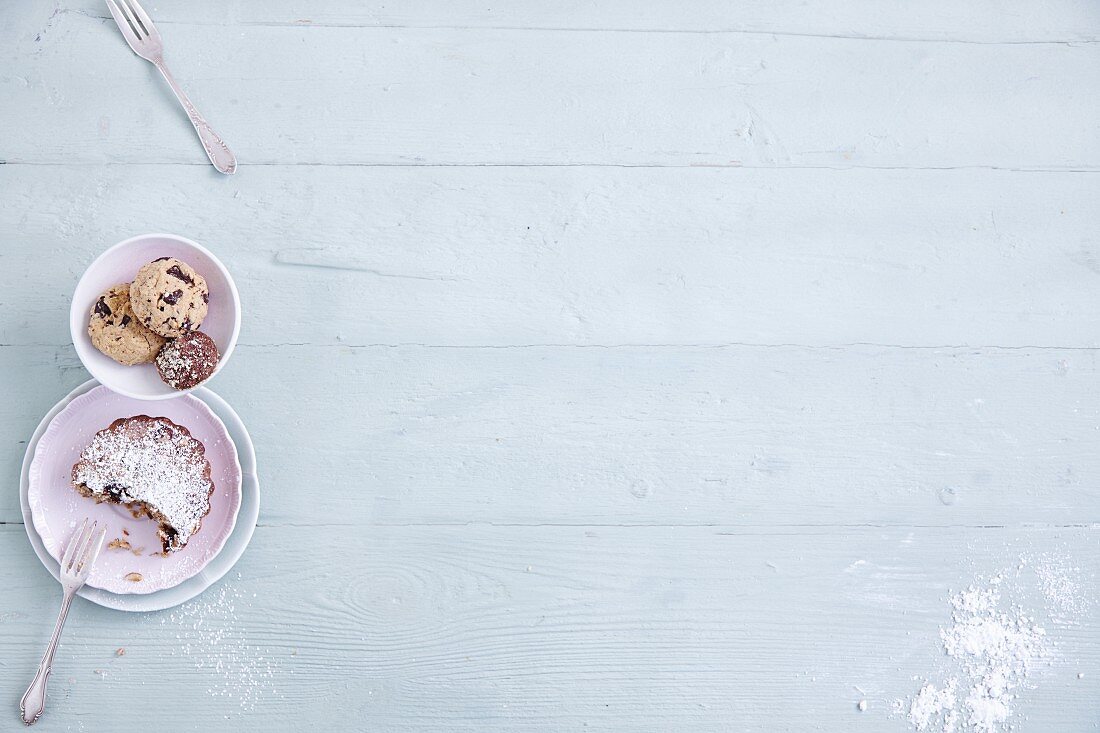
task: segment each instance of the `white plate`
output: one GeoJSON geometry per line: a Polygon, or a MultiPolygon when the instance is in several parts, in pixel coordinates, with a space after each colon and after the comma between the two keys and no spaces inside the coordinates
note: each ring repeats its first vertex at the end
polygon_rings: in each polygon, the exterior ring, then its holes
{"type": "Polygon", "coordinates": [[[218,554],[232,532],[240,506],[241,472],[236,447],[223,422],[204,402],[191,394],[153,404],[121,395],[101,385],[75,397],[52,419],[38,441],[29,471],[28,500],[36,532],[55,561],[64,555],[64,547],[85,519],[91,519],[106,532],[107,545],[90,573],[87,585],[120,594],[151,593],[172,587],[199,573],[218,554]],[[203,444],[215,488],[210,497],[209,511],[202,520],[201,528],[182,549],[163,557],[155,521],[135,518],[127,507],[82,496],[71,487],[73,467],[96,433],[118,419],[144,414],[166,418],[188,430],[192,436],[203,444]],[[133,549],[110,546],[125,540],[133,549]]]}
{"type": "MultiPolygon", "coordinates": [[[[153,611],[172,607],[196,597],[226,574],[242,555],[253,534],[258,516],[259,502],[259,488],[253,444],[240,418],[225,401],[207,388],[198,388],[191,394],[207,405],[224,424],[236,447],[242,475],[241,504],[235,526],[221,551],[200,572],[176,586],[142,595],[124,595],[86,586],[79,591],[79,595],[102,606],[126,611],[153,611]]],[[[59,564],[50,554],[35,529],[28,498],[30,466],[38,443],[50,423],[71,401],[98,386],[97,380],[89,380],[64,398],[43,418],[27,446],[23,464],[20,487],[20,497],[25,526],[32,545],[40,560],[55,578],[59,577],[59,564]]]]}

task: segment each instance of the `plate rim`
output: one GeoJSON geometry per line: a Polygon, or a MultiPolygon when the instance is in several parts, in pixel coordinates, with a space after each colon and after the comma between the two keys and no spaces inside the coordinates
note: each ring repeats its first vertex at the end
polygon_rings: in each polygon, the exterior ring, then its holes
{"type": "MultiPolygon", "coordinates": [[[[204,412],[222,432],[232,447],[232,458],[238,479],[228,529],[219,540],[212,555],[190,575],[170,586],[145,590],[138,586],[129,591],[112,590],[89,582],[90,587],[97,588],[120,595],[146,595],[177,586],[198,574],[221,553],[234,531],[243,500],[243,472],[236,444],[223,420],[203,400],[186,393],[178,398],[198,412],[204,412]]],[[[41,470],[47,453],[42,450],[42,441],[59,428],[57,420],[81,401],[91,402],[93,393],[100,389],[104,391],[95,398],[116,396],[131,399],[112,390],[104,385],[100,384],[68,398],[64,407],[49,420],[36,442],[28,471],[27,498],[36,532],[47,551],[45,535],[50,534],[44,517],[34,512],[34,505],[42,506],[41,470]],[[30,493],[32,480],[35,475],[39,477],[38,502],[32,502],[30,493]]],[[[53,553],[49,553],[55,561],[60,562],[53,553]]]]}
{"type": "MultiPolygon", "coordinates": [[[[207,387],[200,387],[191,394],[205,403],[224,423],[235,444],[242,473],[241,503],[236,524],[222,549],[202,571],[176,586],[140,595],[122,595],[96,588],[83,587],[78,593],[82,598],[108,608],[131,612],[149,612],[167,609],[189,601],[198,596],[224,577],[236,564],[250,543],[256,528],[259,514],[260,492],[254,444],[243,422],[227,401],[207,387]]],[[[27,444],[20,479],[20,502],[26,531],[33,549],[46,570],[58,581],[59,566],[49,553],[35,531],[28,501],[29,469],[37,443],[49,422],[73,399],[101,384],[94,377],[79,385],[58,401],[42,418],[27,444]]]]}

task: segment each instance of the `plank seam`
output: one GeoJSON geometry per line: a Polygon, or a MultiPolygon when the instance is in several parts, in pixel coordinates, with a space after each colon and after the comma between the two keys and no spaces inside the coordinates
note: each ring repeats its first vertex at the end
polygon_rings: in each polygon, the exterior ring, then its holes
{"type": "MultiPolygon", "coordinates": [[[[715,529],[718,536],[736,536],[770,530],[871,529],[936,529],[968,530],[972,529],[1023,530],[1040,529],[1044,530],[1079,529],[1100,530],[1100,519],[1093,521],[1082,521],[1066,523],[1046,522],[955,524],[872,523],[788,523],[735,525],[720,523],[623,523],[509,522],[473,521],[459,522],[416,522],[398,523],[376,522],[337,523],[259,522],[255,527],[265,529],[278,529],[293,528],[316,529],[359,527],[392,528],[481,528],[500,529],[523,528],[527,529],[548,528],[577,529],[715,529]]],[[[26,527],[22,521],[0,521],[0,527],[26,527]]]]}
{"type": "MultiPolygon", "coordinates": [[[[841,172],[870,170],[875,171],[917,171],[940,172],[967,171],[990,171],[1016,173],[1063,174],[1100,174],[1100,166],[1070,167],[1014,167],[982,165],[926,166],[868,165],[830,165],[788,164],[754,165],[687,162],[674,164],[656,163],[619,163],[595,162],[537,163],[499,162],[435,163],[417,162],[404,163],[382,162],[355,162],[337,163],[315,162],[246,162],[245,166],[254,167],[379,168],[415,169],[420,168],[523,168],[646,169],[707,169],[765,171],[834,171],[841,172]]],[[[0,166],[84,167],[89,166],[101,167],[108,166],[209,167],[209,162],[191,161],[136,162],[132,161],[94,161],[12,160],[0,160],[0,166]]]]}
{"type": "MultiPolygon", "coordinates": [[[[978,345],[962,344],[912,345],[871,342],[857,342],[826,344],[732,342],[710,343],[629,343],[607,344],[577,343],[474,344],[435,344],[420,342],[374,343],[355,344],[340,342],[278,342],[274,343],[239,343],[237,348],[318,348],[387,349],[413,348],[471,350],[544,349],[680,349],[716,350],[741,348],[752,349],[799,349],[813,351],[822,350],[839,351],[871,348],[897,350],[944,351],[1067,351],[1090,352],[1100,351],[1100,346],[1020,345],[978,345]]],[[[62,349],[70,347],[71,342],[59,343],[0,343],[0,348],[39,348],[62,349]]]]}
{"type": "MultiPolygon", "coordinates": [[[[1094,44],[1100,41],[1100,37],[1090,36],[1074,38],[1020,40],[986,40],[955,38],[936,38],[917,36],[906,36],[817,33],[755,29],[720,28],[716,29],[596,27],[434,24],[361,23],[315,22],[305,19],[292,21],[234,21],[226,23],[172,20],[158,20],[157,25],[169,25],[211,27],[249,27],[386,30],[437,30],[479,32],[503,31],[510,32],[598,33],[678,35],[728,35],[803,38],[828,40],[903,43],[933,43],[990,46],[1002,46],[1061,45],[1073,47],[1094,44]]],[[[104,22],[112,18],[74,9],[61,10],[104,22]]]]}

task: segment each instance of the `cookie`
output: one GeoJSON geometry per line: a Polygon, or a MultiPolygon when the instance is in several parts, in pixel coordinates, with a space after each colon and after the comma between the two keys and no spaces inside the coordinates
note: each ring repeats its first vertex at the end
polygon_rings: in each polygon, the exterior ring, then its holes
{"type": "Polygon", "coordinates": [[[130,285],[125,283],[111,287],[98,298],[91,311],[88,329],[88,333],[95,348],[121,364],[132,365],[152,362],[165,343],[165,339],[142,325],[137,319],[130,302],[130,285]]]}
{"type": "Polygon", "coordinates": [[[97,432],[72,468],[72,484],[79,493],[96,501],[125,505],[137,515],[147,515],[159,524],[158,533],[165,554],[180,550],[201,527],[203,518],[210,512],[210,499],[215,487],[203,444],[185,428],[164,417],[137,416],[115,420],[106,428],[97,432]]]}
{"type": "Polygon", "coordinates": [[[162,381],[176,389],[189,389],[201,383],[211,376],[216,369],[220,356],[216,345],[212,339],[204,333],[196,331],[187,333],[165,345],[157,356],[155,362],[162,381]]]}
{"type": "Polygon", "coordinates": [[[174,338],[198,328],[207,314],[209,297],[209,290],[205,279],[186,263],[172,257],[163,257],[141,267],[130,287],[131,307],[142,324],[159,335],[174,338]]]}

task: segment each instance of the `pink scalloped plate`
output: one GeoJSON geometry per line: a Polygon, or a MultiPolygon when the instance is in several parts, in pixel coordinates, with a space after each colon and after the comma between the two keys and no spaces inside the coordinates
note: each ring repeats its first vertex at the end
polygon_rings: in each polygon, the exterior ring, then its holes
{"type": "Polygon", "coordinates": [[[35,529],[50,555],[60,561],[65,543],[86,517],[97,521],[107,529],[107,542],[117,539],[129,542],[131,549],[105,546],[89,577],[87,585],[120,594],[142,594],[170,588],[198,574],[219,553],[232,532],[241,503],[242,474],[235,446],[222,421],[200,400],[189,395],[156,403],[129,398],[99,386],[76,398],[54,417],[38,442],[29,471],[28,501],[35,529]],[[165,417],[182,426],[204,444],[216,489],[211,497],[211,508],[201,527],[184,548],[166,557],[157,554],[161,549],[154,522],[147,518],[135,519],[127,507],[95,501],[80,495],[71,484],[71,468],[96,432],[106,427],[117,418],[144,415],[165,417]]]}

